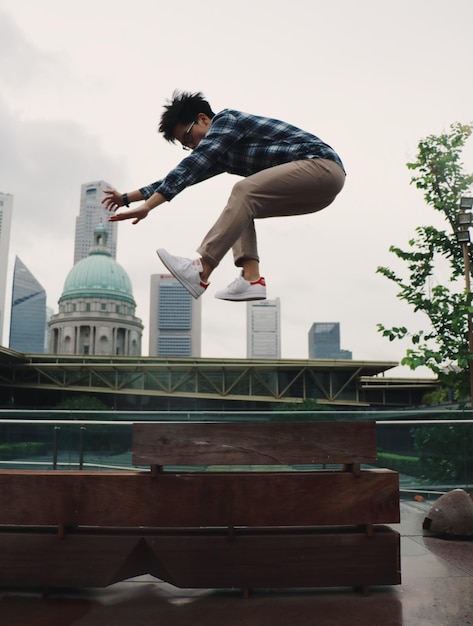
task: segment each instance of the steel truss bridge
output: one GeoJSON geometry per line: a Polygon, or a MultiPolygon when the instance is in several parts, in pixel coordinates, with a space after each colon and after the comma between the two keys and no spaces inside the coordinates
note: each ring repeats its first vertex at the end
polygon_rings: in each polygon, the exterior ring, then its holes
{"type": "Polygon", "coordinates": [[[371,362],[347,360],[259,360],[237,359],[129,357],[34,354],[24,354],[0,347],[0,388],[7,388],[17,395],[34,390],[45,390],[70,393],[107,394],[137,396],[223,400],[236,402],[247,401],[254,403],[300,403],[307,399],[316,399],[320,404],[335,405],[342,407],[401,407],[419,404],[423,394],[436,388],[436,379],[405,379],[384,377],[384,373],[398,364],[394,362],[371,362]]]}

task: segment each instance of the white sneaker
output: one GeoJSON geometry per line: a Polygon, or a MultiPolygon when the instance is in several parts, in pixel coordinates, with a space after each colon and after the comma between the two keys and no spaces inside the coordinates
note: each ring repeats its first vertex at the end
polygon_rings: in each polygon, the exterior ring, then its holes
{"type": "Polygon", "coordinates": [[[240,276],[231,283],[227,288],[220,291],[215,294],[215,298],[231,301],[245,301],[262,300],[266,299],[266,286],[265,279],[262,277],[255,281],[246,281],[241,274],[240,276]]]}
{"type": "Polygon", "coordinates": [[[202,263],[200,259],[193,260],[172,255],[163,249],[158,249],[157,254],[165,266],[169,271],[196,300],[205,292],[209,284],[201,280],[200,273],[203,269],[202,263]]]}

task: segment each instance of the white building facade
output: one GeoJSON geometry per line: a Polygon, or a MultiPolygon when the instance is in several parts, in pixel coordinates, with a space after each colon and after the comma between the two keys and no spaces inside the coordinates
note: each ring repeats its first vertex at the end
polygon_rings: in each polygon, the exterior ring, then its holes
{"type": "Polygon", "coordinates": [[[5,312],[6,290],[9,252],[11,226],[13,206],[13,195],[0,192],[0,344],[3,344],[3,339],[5,316],[5,312]]]}
{"type": "Polygon", "coordinates": [[[260,358],[277,359],[281,358],[281,340],[280,309],[280,298],[269,300],[253,301],[247,302],[247,358],[260,358]]]}
{"type": "Polygon", "coordinates": [[[80,212],[76,219],[74,254],[74,264],[88,256],[95,229],[98,224],[104,224],[107,231],[107,244],[113,259],[116,259],[117,247],[117,223],[108,221],[109,213],[101,203],[104,196],[104,190],[113,186],[105,181],[93,181],[81,185],[80,206],[80,212]]]}
{"type": "Polygon", "coordinates": [[[59,300],[59,312],[51,317],[49,323],[49,352],[60,354],[109,355],[120,356],[140,356],[143,325],[140,319],[135,316],[136,305],[132,291],[131,282],[125,270],[113,259],[107,245],[107,230],[101,223],[94,231],[94,246],[89,249],[89,256],[77,262],[67,276],[62,294],[59,300]]]}

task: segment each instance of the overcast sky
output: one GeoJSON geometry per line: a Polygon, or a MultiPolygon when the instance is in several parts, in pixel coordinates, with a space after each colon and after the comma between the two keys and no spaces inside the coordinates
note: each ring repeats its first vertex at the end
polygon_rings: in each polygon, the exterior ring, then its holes
{"type": "MultiPolygon", "coordinates": [[[[452,123],[473,121],[472,41],[473,3],[469,0],[399,0],[393,3],[376,0],[295,0],[289,5],[268,0],[182,2],[87,0],[73,3],[55,0],[0,0],[0,191],[14,195],[9,280],[17,254],[47,291],[48,305],[57,313],[57,302],[73,260],[75,219],[78,214],[81,183],[105,179],[123,193],[163,177],[185,155],[179,147],[167,144],[156,131],[164,102],[178,89],[203,91],[215,111],[228,107],[286,120],[320,136],[340,153],[348,174],[345,189],[332,206],[312,216],[266,220],[257,222],[262,272],[268,284],[268,297],[282,299],[282,358],[308,358],[308,331],[313,322],[341,322],[341,348],[353,351],[354,360],[399,362],[409,344],[390,343],[377,332],[376,325],[404,325],[415,331],[427,321],[396,298],[396,286],[375,271],[379,264],[401,269],[389,245],[405,246],[419,224],[440,224],[438,215],[424,204],[422,193],[409,184],[411,174],[405,163],[414,159],[419,139],[446,131],[452,123]]],[[[150,274],[164,270],[154,251],[161,246],[180,256],[194,257],[197,246],[225,204],[235,177],[222,175],[185,191],[134,227],[130,222],[119,223],[117,259],[131,277],[138,315],[148,327],[150,274]]],[[[246,304],[217,301],[212,295],[238,275],[229,254],[212,276],[212,285],[204,297],[202,357],[246,357],[246,304]]],[[[473,148],[468,144],[464,159],[469,172],[473,167],[473,148]]],[[[405,368],[395,368],[390,375],[413,375],[405,368]]],[[[148,336],[145,328],[143,354],[148,355],[148,336]]],[[[429,374],[417,369],[414,376],[429,374]]]]}

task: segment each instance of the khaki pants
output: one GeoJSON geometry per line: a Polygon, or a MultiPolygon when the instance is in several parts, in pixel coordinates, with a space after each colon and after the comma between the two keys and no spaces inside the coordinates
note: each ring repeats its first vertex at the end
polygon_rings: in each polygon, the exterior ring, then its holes
{"type": "Polygon", "coordinates": [[[324,159],[306,159],[268,168],[237,182],[234,186],[227,205],[214,225],[207,234],[197,251],[211,266],[216,267],[231,247],[233,251],[235,265],[240,267],[245,259],[259,260],[254,220],[263,218],[300,215],[316,212],[330,205],[343,187],[345,180],[345,174],[341,167],[333,161],[324,159]]]}

